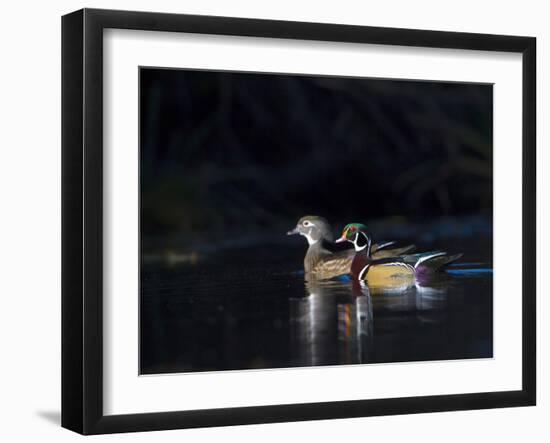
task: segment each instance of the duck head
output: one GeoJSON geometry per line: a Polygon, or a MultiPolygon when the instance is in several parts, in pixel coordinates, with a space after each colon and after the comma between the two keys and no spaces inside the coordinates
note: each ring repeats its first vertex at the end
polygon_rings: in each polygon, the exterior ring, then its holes
{"type": "Polygon", "coordinates": [[[298,234],[305,237],[307,240],[309,245],[313,245],[322,240],[332,241],[333,238],[330,226],[327,220],[319,216],[305,216],[299,219],[295,228],[287,232],[287,235],[294,235],[298,234]]]}
{"type": "Polygon", "coordinates": [[[345,226],[342,232],[341,237],[336,240],[336,243],[338,243],[346,241],[352,243],[356,252],[366,250],[367,254],[370,255],[371,242],[371,237],[368,232],[367,228],[364,224],[358,223],[352,223],[345,226]]]}

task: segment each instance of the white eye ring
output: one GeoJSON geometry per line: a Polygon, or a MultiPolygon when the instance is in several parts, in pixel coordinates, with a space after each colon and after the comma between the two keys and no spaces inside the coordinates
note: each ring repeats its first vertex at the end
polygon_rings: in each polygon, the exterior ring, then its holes
{"type": "Polygon", "coordinates": [[[308,227],[312,225],[308,220],[307,220],[303,222],[303,226],[306,227],[308,227]]]}

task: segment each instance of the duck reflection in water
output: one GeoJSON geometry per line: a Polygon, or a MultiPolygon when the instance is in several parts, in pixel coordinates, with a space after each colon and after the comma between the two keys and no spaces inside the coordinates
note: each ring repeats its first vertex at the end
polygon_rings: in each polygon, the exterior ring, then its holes
{"type": "MultiPolygon", "coordinates": [[[[398,280],[393,283],[389,282],[379,286],[373,285],[368,286],[370,294],[375,298],[377,305],[381,307],[386,312],[390,312],[394,314],[403,313],[401,314],[414,313],[415,318],[421,323],[438,323],[444,321],[446,314],[449,287],[452,283],[452,279],[445,274],[439,274],[428,276],[404,283],[398,280]]],[[[455,294],[455,299],[461,297],[455,294]]]]}
{"type": "Polygon", "coordinates": [[[403,322],[414,319],[420,324],[436,324],[444,321],[447,308],[447,293],[449,278],[445,276],[437,276],[428,280],[411,282],[405,285],[401,282],[378,287],[370,287],[364,282],[356,280],[340,281],[305,281],[306,297],[290,299],[290,320],[291,352],[293,361],[300,366],[342,364],[360,364],[378,361],[375,352],[375,336],[376,310],[383,318],[377,334],[386,334],[384,324],[390,319],[405,315],[403,322]]]}
{"type": "Polygon", "coordinates": [[[308,296],[301,298],[294,298],[290,300],[290,310],[291,346],[293,358],[299,366],[362,363],[369,361],[372,347],[373,325],[372,301],[368,288],[356,282],[326,281],[306,281],[305,285],[308,296]]]}

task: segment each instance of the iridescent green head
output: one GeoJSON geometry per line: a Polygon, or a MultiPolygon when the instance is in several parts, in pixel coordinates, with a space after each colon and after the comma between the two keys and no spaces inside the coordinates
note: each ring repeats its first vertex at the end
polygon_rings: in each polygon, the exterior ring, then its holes
{"type": "Polygon", "coordinates": [[[335,242],[342,242],[346,241],[352,243],[356,252],[362,251],[366,249],[367,255],[370,255],[371,242],[371,238],[365,225],[360,223],[352,223],[345,226],[342,232],[341,237],[335,242]]]}
{"type": "Polygon", "coordinates": [[[360,232],[368,236],[368,231],[367,227],[363,224],[359,223],[350,223],[345,226],[342,232],[341,236],[336,242],[348,241],[353,243],[356,238],[358,233],[360,232]]]}

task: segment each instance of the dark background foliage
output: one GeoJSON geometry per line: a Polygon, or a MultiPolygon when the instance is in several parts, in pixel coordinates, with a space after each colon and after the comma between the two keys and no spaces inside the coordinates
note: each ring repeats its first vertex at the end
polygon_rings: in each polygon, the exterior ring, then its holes
{"type": "Polygon", "coordinates": [[[456,217],[492,213],[492,85],[420,81],[400,81],[333,77],[221,72],[141,68],[140,78],[141,231],[144,236],[180,235],[184,237],[207,232],[227,233],[265,231],[276,225],[293,225],[301,215],[312,213],[343,222],[395,216],[411,219],[429,220],[444,216],[456,217]]]}

